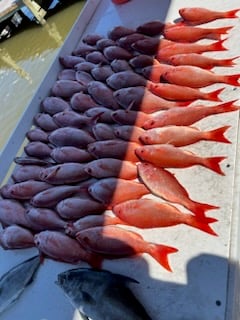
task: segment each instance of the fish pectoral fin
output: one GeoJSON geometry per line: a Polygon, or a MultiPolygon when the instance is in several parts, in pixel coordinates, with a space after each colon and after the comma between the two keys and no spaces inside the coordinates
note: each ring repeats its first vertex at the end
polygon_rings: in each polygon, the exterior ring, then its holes
{"type": "Polygon", "coordinates": [[[82,298],[85,303],[93,305],[96,305],[96,302],[94,298],[88,293],[84,291],[82,291],[82,298]]]}

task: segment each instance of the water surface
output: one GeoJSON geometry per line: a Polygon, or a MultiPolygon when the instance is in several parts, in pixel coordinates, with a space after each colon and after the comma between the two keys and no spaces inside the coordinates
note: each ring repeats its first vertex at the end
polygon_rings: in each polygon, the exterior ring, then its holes
{"type": "Polygon", "coordinates": [[[33,24],[28,28],[0,44],[0,94],[1,98],[0,107],[0,125],[1,129],[0,138],[0,151],[1,151],[17,124],[23,112],[28,105],[41,82],[69,32],[80,13],[86,1],[78,1],[60,11],[47,19],[47,23],[43,27],[33,24]]]}

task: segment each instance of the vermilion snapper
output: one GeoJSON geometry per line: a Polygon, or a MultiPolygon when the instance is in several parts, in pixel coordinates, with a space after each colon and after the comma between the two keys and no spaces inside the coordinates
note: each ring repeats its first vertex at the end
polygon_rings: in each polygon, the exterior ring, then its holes
{"type": "Polygon", "coordinates": [[[115,226],[105,226],[103,227],[95,227],[84,230],[77,233],[76,236],[77,239],[83,247],[92,252],[103,255],[110,258],[118,258],[131,256],[135,256],[141,254],[146,253],[150,255],[160,264],[169,271],[171,270],[168,259],[168,254],[177,252],[178,249],[161,244],[146,242],[141,235],[135,232],[128,230],[115,226]]]}
{"type": "MultiPolygon", "coordinates": [[[[199,217],[204,215],[207,210],[217,209],[219,207],[211,205],[194,201],[190,197],[185,189],[180,183],[177,179],[174,174],[167,170],[149,163],[140,162],[137,167],[138,167],[139,178],[145,185],[153,194],[166,200],[175,203],[179,204],[183,206],[192,212],[199,217]]],[[[149,212],[153,212],[150,209],[149,212]]]]}
{"type": "Polygon", "coordinates": [[[224,87],[210,92],[204,92],[199,89],[188,87],[189,86],[171,84],[167,83],[158,83],[148,82],[147,84],[147,88],[153,93],[165,99],[170,100],[188,101],[198,99],[214,101],[222,101],[219,97],[220,93],[225,89],[224,87]]]}
{"type": "Polygon", "coordinates": [[[137,155],[140,159],[148,162],[160,167],[169,168],[185,168],[190,167],[196,165],[200,165],[205,167],[221,175],[225,175],[221,168],[219,164],[222,160],[226,159],[226,156],[210,157],[202,157],[190,152],[173,146],[169,144],[159,144],[155,145],[146,145],[137,147],[135,151],[137,155]]]}
{"type": "MultiPolygon", "coordinates": [[[[216,114],[235,111],[239,110],[239,107],[232,104],[236,101],[230,101],[225,103],[224,103],[213,106],[209,106],[199,105],[189,106],[186,108],[174,108],[158,113],[145,121],[142,126],[144,129],[148,129],[165,126],[172,125],[188,126],[206,117],[216,114]]],[[[144,119],[142,116],[142,123],[144,119]]]]}
{"type": "Polygon", "coordinates": [[[164,29],[163,34],[166,39],[178,42],[194,42],[202,39],[206,39],[221,40],[221,35],[226,34],[229,30],[233,28],[232,26],[216,28],[202,28],[189,26],[178,24],[175,26],[170,26],[170,28],[166,27],[164,29]]]}
{"type": "Polygon", "coordinates": [[[195,53],[189,53],[183,54],[185,53],[181,54],[177,54],[169,57],[166,62],[171,64],[175,66],[180,65],[188,65],[197,66],[206,69],[210,69],[214,67],[221,66],[225,67],[230,66],[232,66],[236,64],[234,60],[239,58],[239,56],[234,57],[232,58],[222,59],[218,59],[202,55],[203,54],[195,53]]]}
{"type": "Polygon", "coordinates": [[[225,131],[231,127],[229,126],[225,126],[215,129],[207,131],[202,131],[196,127],[184,126],[179,126],[173,125],[164,127],[149,129],[140,134],[139,138],[142,143],[147,144],[165,144],[163,143],[171,144],[177,147],[185,146],[191,144],[195,143],[202,140],[222,142],[227,143],[231,143],[224,135],[225,131]]]}
{"type": "Polygon", "coordinates": [[[202,68],[194,66],[177,66],[165,71],[161,75],[161,77],[170,83],[195,88],[199,88],[207,86],[216,83],[224,83],[230,85],[236,86],[240,86],[239,77],[240,79],[240,74],[227,75],[217,74],[211,71],[202,69],[202,68]]]}
{"type": "Polygon", "coordinates": [[[190,7],[188,8],[183,8],[179,9],[179,13],[180,15],[186,23],[192,25],[196,25],[205,23],[216,20],[216,19],[233,18],[238,18],[237,13],[240,9],[235,9],[227,11],[224,12],[211,10],[206,8],[198,7],[190,7]]]}
{"type": "Polygon", "coordinates": [[[167,46],[159,50],[156,55],[156,59],[162,62],[167,60],[170,56],[177,54],[190,53],[200,53],[212,51],[221,51],[228,50],[224,47],[223,42],[226,40],[221,40],[216,42],[208,44],[189,43],[185,43],[173,42],[167,46]]]}
{"type": "Polygon", "coordinates": [[[174,226],[180,224],[184,224],[198,229],[212,235],[217,235],[213,229],[208,225],[218,220],[213,218],[203,217],[199,218],[191,214],[182,212],[174,206],[170,204],[157,201],[157,200],[150,199],[144,198],[146,199],[131,200],[121,203],[117,205],[113,208],[113,212],[122,220],[126,222],[130,225],[140,228],[157,228],[174,226]]]}

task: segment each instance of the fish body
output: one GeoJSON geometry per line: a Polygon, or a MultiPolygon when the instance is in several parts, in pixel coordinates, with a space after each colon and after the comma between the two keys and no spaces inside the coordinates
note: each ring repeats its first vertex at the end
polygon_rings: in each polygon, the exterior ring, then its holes
{"type": "MultiPolygon", "coordinates": [[[[137,110],[143,112],[147,114],[176,107],[177,106],[186,106],[186,101],[173,101],[167,100],[169,95],[166,95],[166,99],[164,98],[164,94],[158,94],[158,89],[154,88],[155,83],[150,80],[147,84],[146,88],[142,86],[131,87],[127,88],[122,88],[114,92],[114,96],[117,101],[123,108],[137,110]]],[[[168,86],[169,91],[172,89],[168,86]]],[[[176,91],[176,88],[173,89],[176,91]]]]}
{"type": "Polygon", "coordinates": [[[114,207],[113,210],[117,217],[124,221],[130,225],[140,228],[157,228],[174,226],[180,224],[184,224],[198,229],[204,232],[208,233],[212,235],[216,235],[215,231],[208,224],[218,221],[216,219],[212,218],[203,217],[199,218],[191,214],[182,212],[174,206],[170,204],[161,202],[151,199],[139,199],[137,200],[130,200],[119,204],[114,207]]]}
{"type": "Polygon", "coordinates": [[[131,256],[135,256],[141,254],[146,253],[152,256],[156,261],[163,266],[166,270],[171,271],[168,259],[168,254],[177,252],[178,250],[172,247],[167,246],[162,244],[157,244],[145,241],[141,235],[135,232],[128,230],[115,226],[108,225],[103,227],[95,227],[83,230],[77,233],[76,236],[77,239],[84,248],[93,252],[112,258],[118,258],[131,256]]]}
{"type": "Polygon", "coordinates": [[[108,319],[115,320],[123,319],[128,320],[152,320],[145,309],[128,287],[129,283],[138,283],[137,281],[131,278],[104,270],[98,270],[83,268],[78,268],[59,273],[57,280],[57,284],[63,291],[70,300],[74,307],[78,309],[80,313],[94,320],[104,320],[108,319]]]}
{"type": "Polygon", "coordinates": [[[118,203],[131,199],[136,199],[140,198],[144,195],[149,193],[149,191],[143,184],[138,182],[134,180],[128,180],[117,178],[103,178],[91,185],[88,189],[89,192],[93,198],[110,207],[118,203]]]}
{"type": "Polygon", "coordinates": [[[204,140],[209,141],[214,141],[227,143],[231,143],[224,135],[225,131],[231,127],[229,126],[225,126],[215,129],[207,131],[202,131],[196,127],[169,125],[169,126],[150,129],[143,132],[139,137],[140,141],[141,141],[145,144],[171,144],[177,147],[185,146],[191,144],[204,140]]]}
{"type": "Polygon", "coordinates": [[[140,142],[139,137],[143,135],[144,132],[145,134],[145,130],[137,126],[126,125],[122,125],[114,128],[115,135],[119,138],[128,141],[132,141],[138,143],[140,142]]]}
{"type": "Polygon", "coordinates": [[[147,114],[144,112],[132,110],[123,110],[119,109],[121,110],[117,110],[112,113],[112,119],[117,123],[121,125],[125,125],[138,126],[140,127],[151,118],[149,114],[147,114]]]}
{"type": "Polygon", "coordinates": [[[34,207],[27,209],[26,212],[27,219],[29,219],[31,224],[33,224],[33,228],[34,230],[36,226],[36,231],[41,231],[45,229],[54,230],[64,230],[66,223],[54,210],[46,208],[35,208],[34,207]]]}
{"type": "Polygon", "coordinates": [[[179,9],[179,13],[180,15],[186,23],[192,25],[196,25],[205,23],[213,21],[217,19],[234,18],[238,18],[237,13],[240,9],[235,9],[227,11],[221,11],[211,10],[206,8],[200,7],[190,7],[188,8],[183,8],[179,9]]]}
{"type": "Polygon", "coordinates": [[[59,201],[72,195],[76,193],[80,190],[80,186],[63,185],[59,185],[38,193],[34,196],[32,197],[31,201],[30,201],[33,206],[38,207],[46,207],[46,208],[55,206],[59,201]]]}
{"type": "Polygon", "coordinates": [[[61,147],[57,147],[52,150],[50,155],[52,159],[57,163],[76,162],[74,163],[80,162],[78,163],[87,162],[93,159],[92,158],[92,157],[87,150],[72,146],[65,146],[61,147]]]}
{"type": "Polygon", "coordinates": [[[227,50],[224,46],[223,44],[224,40],[219,40],[219,41],[212,43],[208,44],[188,43],[172,42],[172,44],[159,50],[156,55],[156,59],[162,62],[167,60],[170,56],[177,54],[190,53],[201,53],[215,51],[223,51],[227,50]]]}
{"type": "Polygon", "coordinates": [[[200,203],[191,199],[188,193],[181,183],[177,179],[175,175],[168,170],[151,164],[152,163],[144,163],[142,162],[138,164],[138,173],[141,180],[145,185],[153,194],[166,200],[175,203],[179,204],[183,206],[198,216],[204,215],[207,210],[216,209],[219,207],[203,203],[200,203]]]}
{"type": "Polygon", "coordinates": [[[89,178],[89,176],[85,170],[85,164],[82,163],[68,162],[67,163],[59,164],[46,168],[43,168],[39,174],[39,178],[43,181],[47,182],[54,185],[75,183],[80,182],[89,178]]]}
{"type": "Polygon", "coordinates": [[[0,283],[0,314],[2,313],[14,303],[15,303],[20,296],[22,294],[26,287],[30,285],[34,279],[35,274],[39,267],[41,262],[40,256],[37,255],[20,263],[12,268],[0,277],[0,283]]]}
{"type": "Polygon", "coordinates": [[[66,110],[70,109],[70,105],[64,99],[60,97],[50,96],[51,97],[46,97],[42,100],[41,104],[41,108],[43,112],[45,112],[51,115],[53,115],[56,113],[66,110]]]}
{"type": "Polygon", "coordinates": [[[29,223],[25,214],[26,209],[24,207],[21,202],[18,201],[13,199],[0,199],[0,222],[5,226],[16,224],[27,227],[29,227],[29,223]]]}
{"type": "Polygon", "coordinates": [[[30,157],[35,157],[41,159],[48,157],[49,157],[50,154],[52,149],[47,143],[44,143],[40,141],[32,141],[27,143],[24,148],[25,153],[30,157]]]}
{"type": "Polygon", "coordinates": [[[173,146],[169,144],[160,144],[156,145],[146,145],[136,148],[136,153],[140,159],[148,162],[160,167],[169,168],[185,168],[190,167],[196,165],[200,165],[205,167],[219,174],[224,175],[224,173],[221,168],[219,164],[222,161],[227,158],[225,156],[213,157],[202,157],[190,152],[173,146]]]}
{"type": "Polygon", "coordinates": [[[166,62],[171,64],[175,66],[182,65],[190,65],[200,67],[206,69],[210,69],[214,67],[221,66],[223,67],[232,66],[236,64],[234,60],[240,57],[227,58],[225,59],[219,59],[202,55],[203,54],[195,53],[189,53],[183,54],[185,53],[181,54],[177,54],[169,57],[166,62]]]}
{"type": "Polygon", "coordinates": [[[90,175],[97,178],[116,177],[118,177],[124,179],[135,179],[137,176],[137,171],[135,163],[125,160],[121,160],[113,158],[103,158],[101,159],[97,159],[90,162],[85,166],[85,171],[90,175]]]}
{"type": "Polygon", "coordinates": [[[18,225],[10,225],[1,230],[0,231],[0,246],[6,250],[11,249],[17,249],[30,248],[35,246],[34,242],[33,233],[29,230],[18,225]]]}
{"type": "Polygon", "coordinates": [[[6,198],[14,199],[18,199],[25,200],[30,199],[38,193],[48,189],[52,187],[52,185],[48,183],[43,181],[33,180],[28,180],[24,181],[12,184],[6,185],[2,188],[2,192],[6,198]]]}
{"type": "Polygon", "coordinates": [[[221,88],[214,91],[208,92],[204,92],[199,89],[195,88],[188,87],[188,86],[165,83],[157,83],[149,82],[147,86],[148,89],[154,94],[168,100],[169,100],[192,101],[198,99],[214,101],[221,101],[220,97],[219,96],[221,93],[225,88],[221,88]]]}
{"type": "Polygon", "coordinates": [[[33,179],[34,180],[38,180],[39,178],[39,174],[42,168],[41,166],[33,165],[21,165],[16,168],[12,174],[12,177],[15,182],[22,182],[24,181],[33,179]]]}
{"type": "Polygon", "coordinates": [[[240,78],[240,74],[229,75],[225,75],[217,74],[211,71],[202,69],[202,68],[194,66],[177,66],[163,72],[162,76],[167,82],[178,85],[186,86],[194,88],[199,88],[203,87],[217,83],[224,83],[229,85],[238,86],[240,85],[239,78],[240,78]]]}
{"type": "Polygon", "coordinates": [[[105,211],[106,207],[105,205],[96,200],[92,198],[89,194],[81,193],[80,195],[66,198],[58,202],[56,209],[56,210],[61,218],[66,219],[79,219],[79,218],[94,214],[94,215],[103,213],[105,211]]]}
{"type": "Polygon", "coordinates": [[[221,40],[221,36],[229,31],[232,27],[207,28],[203,28],[184,25],[179,25],[179,24],[175,26],[171,26],[170,28],[165,28],[163,33],[166,39],[173,41],[180,42],[195,42],[199,40],[204,39],[221,40]]]}
{"type": "Polygon", "coordinates": [[[68,223],[65,229],[65,233],[69,234],[71,236],[75,236],[77,232],[81,231],[82,230],[87,229],[98,226],[102,226],[120,224],[127,224],[116,216],[111,216],[106,214],[102,214],[100,215],[88,215],[77,220],[72,223],[68,223]]]}
{"type": "Polygon", "coordinates": [[[86,131],[85,130],[72,127],[63,127],[55,130],[50,133],[48,138],[50,143],[57,147],[69,146],[82,147],[86,147],[87,144],[95,141],[95,140],[92,135],[91,135],[86,131]]]}
{"type": "Polygon", "coordinates": [[[174,108],[170,110],[165,111],[154,116],[146,120],[144,124],[142,125],[144,129],[148,129],[166,126],[171,125],[188,126],[206,117],[213,115],[227,112],[231,112],[239,110],[239,107],[234,105],[234,101],[230,101],[224,103],[213,106],[207,107],[203,105],[198,105],[190,106],[186,108],[174,108]]]}
{"type": "Polygon", "coordinates": [[[134,162],[138,160],[135,154],[135,150],[136,148],[139,144],[135,142],[129,142],[118,139],[114,139],[112,140],[107,140],[99,141],[92,143],[89,144],[87,149],[91,154],[97,158],[115,158],[122,159],[134,162]]]}
{"type": "Polygon", "coordinates": [[[95,267],[100,263],[100,259],[96,259],[95,255],[88,252],[84,249],[80,245],[78,241],[59,231],[46,230],[35,234],[34,241],[36,246],[42,254],[55,260],[64,262],[68,263],[77,264],[84,261],[95,267]]]}

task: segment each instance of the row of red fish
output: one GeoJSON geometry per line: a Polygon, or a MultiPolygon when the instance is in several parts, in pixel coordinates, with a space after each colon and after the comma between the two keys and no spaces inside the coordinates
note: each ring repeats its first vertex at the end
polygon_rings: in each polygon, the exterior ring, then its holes
{"type": "Polygon", "coordinates": [[[1,188],[0,221],[4,228],[0,234],[0,243],[4,249],[26,248],[36,246],[42,254],[57,260],[72,263],[86,262],[98,268],[104,258],[116,258],[148,253],[166,269],[171,270],[167,255],[179,251],[164,244],[148,243],[137,233],[116,225],[133,226],[137,228],[158,228],[184,224],[212,235],[217,235],[210,225],[218,220],[205,215],[206,211],[219,208],[217,206],[192,200],[184,187],[171,172],[171,168],[184,168],[199,165],[224,176],[220,164],[227,156],[203,157],[180,148],[204,140],[225,143],[232,143],[225,135],[230,125],[204,131],[190,125],[204,118],[217,114],[240,110],[233,101],[223,102],[219,96],[225,87],[206,93],[200,89],[216,82],[239,87],[238,75],[217,75],[209,69],[215,66],[234,66],[236,57],[229,59],[214,59],[201,54],[205,51],[227,50],[221,37],[230,31],[233,26],[217,28],[203,28],[195,26],[218,18],[235,17],[238,10],[217,14],[202,8],[184,8],[179,11],[183,21],[175,24],[151,21],[132,29],[121,26],[114,27],[106,37],[96,34],[87,34],[71,54],[59,57],[62,69],[51,89],[51,95],[42,100],[40,112],[34,116],[34,127],[27,132],[28,143],[24,146],[25,156],[14,158],[17,165],[12,174],[12,180],[1,188]],[[205,106],[203,102],[191,105],[197,99],[219,102],[212,106],[205,106]],[[196,42],[203,39],[217,40],[210,44],[200,44],[196,42]],[[193,20],[199,16],[208,20],[193,20]]]}

